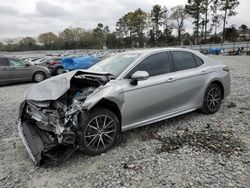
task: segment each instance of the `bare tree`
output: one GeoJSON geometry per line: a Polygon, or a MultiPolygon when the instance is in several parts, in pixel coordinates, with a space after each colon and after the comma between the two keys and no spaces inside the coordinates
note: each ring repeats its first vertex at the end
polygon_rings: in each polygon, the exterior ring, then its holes
{"type": "Polygon", "coordinates": [[[209,16],[211,9],[210,11],[211,7],[210,5],[216,0],[204,0],[202,1],[203,5],[203,9],[205,17],[204,20],[204,24],[203,22],[204,26],[204,39],[208,38],[207,37],[207,33],[208,31],[207,26],[209,22],[208,16],[209,16]]]}
{"type": "Polygon", "coordinates": [[[213,29],[214,31],[214,35],[217,35],[217,30],[220,25],[220,24],[222,20],[222,16],[223,15],[219,14],[218,9],[219,11],[219,0],[214,0],[212,5],[211,6],[212,13],[211,14],[211,23],[212,21],[210,31],[210,33],[213,29]]]}
{"type": "Polygon", "coordinates": [[[179,45],[181,45],[182,38],[182,34],[185,30],[185,26],[184,23],[187,18],[188,18],[188,14],[187,13],[182,5],[178,5],[180,6],[173,7],[171,10],[172,12],[170,16],[170,17],[174,22],[173,27],[177,30],[179,45]]]}
{"type": "Polygon", "coordinates": [[[223,29],[222,42],[224,42],[225,34],[225,27],[227,22],[227,18],[233,16],[234,16],[238,13],[235,10],[235,8],[239,5],[239,1],[237,0],[220,0],[220,10],[224,12],[223,21],[223,29]]]}

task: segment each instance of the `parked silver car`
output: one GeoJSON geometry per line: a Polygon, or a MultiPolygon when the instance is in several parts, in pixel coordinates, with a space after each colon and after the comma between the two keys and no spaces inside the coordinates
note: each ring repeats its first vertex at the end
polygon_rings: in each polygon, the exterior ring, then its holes
{"type": "Polygon", "coordinates": [[[31,63],[24,61],[20,59],[1,56],[0,57],[0,84],[4,84],[21,82],[32,81],[36,82],[40,82],[51,76],[50,71],[46,68],[41,66],[33,65],[31,63]]]}
{"type": "Polygon", "coordinates": [[[214,113],[219,109],[221,102],[230,92],[230,75],[228,67],[213,60],[198,52],[185,49],[155,49],[126,52],[112,56],[96,64],[88,70],[78,70],[54,77],[31,87],[28,93],[25,101],[21,104],[18,122],[18,127],[20,135],[31,157],[36,164],[51,163],[57,163],[63,160],[71,154],[75,149],[83,149],[87,154],[94,155],[99,154],[106,151],[117,143],[118,135],[123,131],[153,123],[158,121],[176,116],[199,109],[205,113],[209,114],[214,113]]]}

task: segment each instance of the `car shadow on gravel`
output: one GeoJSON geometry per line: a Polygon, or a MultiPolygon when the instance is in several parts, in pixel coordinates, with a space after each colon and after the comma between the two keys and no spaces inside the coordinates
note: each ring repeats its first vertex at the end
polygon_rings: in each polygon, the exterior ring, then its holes
{"type": "Polygon", "coordinates": [[[134,135],[138,135],[136,137],[143,141],[153,140],[157,140],[161,142],[161,147],[154,152],[158,153],[167,152],[169,153],[174,152],[179,149],[185,146],[191,147],[197,150],[205,150],[217,154],[219,153],[228,157],[232,155],[240,155],[247,150],[245,143],[241,141],[241,139],[235,136],[232,131],[226,131],[217,129],[213,129],[210,124],[204,123],[203,129],[195,130],[190,130],[188,123],[184,124],[182,123],[197,116],[207,116],[196,111],[166,120],[165,120],[126,132],[121,135],[120,143],[125,146],[129,139],[134,137],[134,135]],[[169,132],[164,136],[160,133],[165,130],[169,132]]]}
{"type": "Polygon", "coordinates": [[[188,129],[184,130],[176,130],[176,133],[166,136],[162,136],[154,132],[150,132],[142,134],[141,139],[144,141],[151,139],[157,140],[161,142],[161,146],[160,149],[157,149],[156,153],[168,152],[169,153],[173,152],[185,146],[189,146],[197,150],[205,149],[203,150],[217,154],[219,153],[228,157],[232,155],[240,155],[246,151],[246,145],[230,131],[225,131],[213,129],[209,127],[198,131],[189,131],[188,129]]]}
{"type": "Polygon", "coordinates": [[[190,120],[191,119],[195,116],[202,115],[207,116],[196,111],[193,112],[192,112],[175,117],[164,120],[144,126],[124,132],[121,134],[119,140],[117,144],[118,145],[122,147],[126,146],[126,142],[127,143],[129,139],[138,138],[142,138],[142,140],[146,140],[143,138],[150,138],[150,135],[152,135],[162,131],[162,129],[167,129],[172,127],[176,129],[177,130],[184,130],[189,128],[186,125],[182,124],[181,123],[181,122],[190,120]]]}

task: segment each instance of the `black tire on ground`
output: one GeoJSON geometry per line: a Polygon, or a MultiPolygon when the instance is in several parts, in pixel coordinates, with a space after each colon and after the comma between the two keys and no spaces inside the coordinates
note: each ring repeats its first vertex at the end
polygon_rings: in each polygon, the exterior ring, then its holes
{"type": "Polygon", "coordinates": [[[58,75],[64,73],[64,68],[60,67],[56,69],[56,75],[58,75]]]}
{"type": "Polygon", "coordinates": [[[219,109],[221,105],[222,99],[222,91],[220,87],[216,84],[213,84],[213,83],[209,85],[205,93],[203,101],[203,107],[201,109],[202,112],[207,114],[211,114],[216,113],[219,109]]]}
{"type": "Polygon", "coordinates": [[[83,130],[83,134],[84,136],[82,144],[83,150],[86,154],[91,155],[97,155],[107,151],[108,150],[117,143],[118,138],[120,133],[120,124],[118,119],[116,115],[111,111],[107,109],[103,108],[96,108],[92,110],[91,110],[87,120],[85,124],[83,126],[82,124],[83,130]]]}
{"type": "Polygon", "coordinates": [[[33,76],[33,81],[37,83],[42,81],[46,79],[46,74],[44,72],[38,71],[39,72],[35,72],[33,76]]]}

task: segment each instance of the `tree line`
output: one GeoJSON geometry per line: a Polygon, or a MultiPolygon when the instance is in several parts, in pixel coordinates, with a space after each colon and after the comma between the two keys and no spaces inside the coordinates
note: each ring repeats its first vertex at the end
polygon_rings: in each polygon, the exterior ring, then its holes
{"type": "Polygon", "coordinates": [[[239,0],[188,0],[187,5],[179,5],[170,9],[164,6],[156,5],[153,6],[151,11],[147,12],[139,8],[134,11],[127,13],[117,20],[115,31],[111,32],[109,26],[106,26],[101,23],[97,24],[96,28],[89,30],[80,27],[74,28],[70,27],[57,34],[50,32],[40,34],[37,38],[27,37],[22,38],[18,43],[11,39],[6,40],[5,43],[0,42],[0,50],[12,51],[25,50],[44,50],[67,49],[101,49],[105,47],[113,49],[116,48],[132,48],[157,47],[179,45],[201,44],[210,43],[218,43],[226,41],[247,40],[246,36],[249,32],[248,27],[244,24],[238,29],[233,25],[229,27],[225,27],[229,18],[237,14],[236,9],[239,4],[239,0]],[[192,20],[193,28],[193,34],[186,32],[186,24],[188,20],[192,20]],[[222,24],[222,31],[218,33],[218,29],[222,24]]]}

